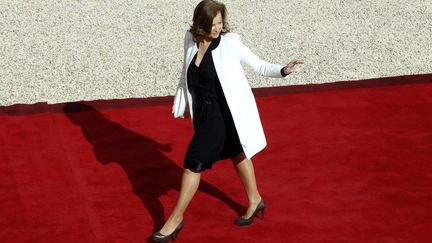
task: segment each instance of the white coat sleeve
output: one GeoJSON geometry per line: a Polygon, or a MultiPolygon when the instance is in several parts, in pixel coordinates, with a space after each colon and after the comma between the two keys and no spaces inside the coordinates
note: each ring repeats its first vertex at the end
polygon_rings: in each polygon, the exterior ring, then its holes
{"type": "MultiPolygon", "coordinates": [[[[173,114],[177,114],[179,112],[175,109],[179,109],[179,103],[183,108],[184,106],[184,113],[189,113],[189,108],[187,96],[186,78],[185,77],[186,68],[185,64],[186,58],[187,45],[190,37],[188,32],[187,30],[184,39],[184,52],[182,65],[182,69],[179,81],[178,82],[176,90],[176,96],[173,103],[172,112],[173,114]],[[176,100],[177,96],[179,96],[179,92],[181,92],[180,99],[182,100],[176,100]]],[[[184,114],[177,116],[183,118],[185,114],[184,114]]]]}
{"type": "Polygon", "coordinates": [[[188,31],[187,31],[184,38],[184,52],[182,65],[182,69],[178,85],[179,86],[177,87],[182,86],[186,88],[186,81],[185,77],[186,67],[185,65],[186,57],[187,46],[189,35],[188,31]]]}
{"type": "Polygon", "coordinates": [[[242,43],[239,35],[235,34],[237,40],[235,45],[241,63],[249,67],[256,73],[263,76],[277,78],[282,78],[281,70],[284,66],[277,64],[273,64],[262,60],[257,56],[246,46],[242,43]]]}

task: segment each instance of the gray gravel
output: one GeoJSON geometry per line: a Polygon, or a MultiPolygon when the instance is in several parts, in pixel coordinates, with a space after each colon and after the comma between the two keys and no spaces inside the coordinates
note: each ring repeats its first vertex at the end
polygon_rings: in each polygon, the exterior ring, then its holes
{"type": "MultiPolygon", "coordinates": [[[[0,105],[41,102],[56,103],[69,101],[160,96],[173,95],[181,70],[183,52],[182,47],[184,32],[189,26],[196,1],[163,0],[159,1],[140,0],[96,1],[61,1],[45,0],[19,1],[1,0],[0,8],[0,105]]],[[[285,64],[294,58],[303,59],[306,63],[297,69],[296,73],[284,79],[263,78],[247,72],[252,87],[274,86],[319,83],[424,73],[432,73],[432,2],[428,0],[413,0],[409,1],[395,0],[373,0],[260,1],[230,0],[225,2],[229,11],[229,20],[233,31],[240,34],[244,43],[262,59],[276,63],[285,64]]]]}

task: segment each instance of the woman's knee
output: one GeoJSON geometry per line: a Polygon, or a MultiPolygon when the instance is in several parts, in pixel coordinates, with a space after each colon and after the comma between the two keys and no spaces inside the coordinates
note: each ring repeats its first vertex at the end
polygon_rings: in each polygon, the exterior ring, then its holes
{"type": "Polygon", "coordinates": [[[241,153],[231,158],[232,161],[234,165],[236,165],[247,159],[244,153],[245,152],[241,152],[241,153]]]}
{"type": "Polygon", "coordinates": [[[195,175],[200,175],[201,171],[198,171],[187,168],[185,168],[184,171],[185,174],[189,175],[193,175],[197,176],[195,175]]]}

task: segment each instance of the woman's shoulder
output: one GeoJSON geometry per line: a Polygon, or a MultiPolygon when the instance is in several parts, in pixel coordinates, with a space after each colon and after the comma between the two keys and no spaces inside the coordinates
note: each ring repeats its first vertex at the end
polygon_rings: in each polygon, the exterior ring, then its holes
{"type": "Polygon", "coordinates": [[[224,44],[232,48],[236,48],[240,45],[241,41],[241,36],[237,33],[229,32],[224,34],[223,33],[222,37],[224,41],[222,42],[226,43],[224,44]]]}
{"type": "Polygon", "coordinates": [[[227,39],[227,40],[240,41],[241,41],[241,36],[237,33],[232,32],[228,32],[228,33],[223,34],[223,37],[227,39]]]}
{"type": "Polygon", "coordinates": [[[193,44],[194,43],[193,38],[193,37],[192,33],[188,30],[186,30],[185,33],[184,40],[184,44],[185,48],[193,44]]]}
{"type": "Polygon", "coordinates": [[[187,39],[192,39],[192,37],[193,37],[191,32],[189,31],[191,30],[187,30],[186,29],[184,38],[187,39]]]}

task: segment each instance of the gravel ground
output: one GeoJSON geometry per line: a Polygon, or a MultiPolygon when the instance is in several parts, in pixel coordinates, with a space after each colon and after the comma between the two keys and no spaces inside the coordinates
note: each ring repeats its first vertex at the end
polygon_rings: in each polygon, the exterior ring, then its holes
{"type": "MultiPolygon", "coordinates": [[[[41,102],[56,103],[69,101],[173,95],[181,71],[183,50],[183,36],[191,21],[193,10],[198,1],[161,0],[157,1],[143,0],[67,1],[41,0],[23,1],[1,0],[0,8],[0,105],[41,102]]],[[[248,70],[247,75],[252,87],[257,87],[319,83],[424,73],[432,73],[432,2],[428,0],[371,0],[261,1],[232,0],[224,1],[228,8],[230,24],[233,30],[241,35],[244,43],[261,58],[270,62],[285,64],[294,58],[303,59],[306,63],[297,69],[296,73],[284,79],[273,79],[256,76],[248,70]]]]}

